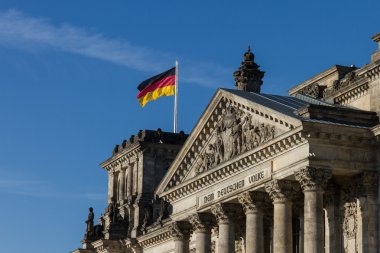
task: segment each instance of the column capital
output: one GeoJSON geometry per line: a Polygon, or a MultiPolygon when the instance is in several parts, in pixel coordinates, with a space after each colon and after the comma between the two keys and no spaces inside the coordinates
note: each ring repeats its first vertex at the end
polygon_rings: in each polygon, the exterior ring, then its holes
{"type": "Polygon", "coordinates": [[[246,214],[250,212],[253,212],[262,211],[269,201],[269,197],[267,193],[256,191],[251,192],[247,191],[239,195],[238,198],[239,203],[242,205],[244,210],[246,214]]]}
{"type": "Polygon", "coordinates": [[[205,232],[210,231],[214,222],[213,223],[213,219],[212,214],[208,213],[198,213],[194,214],[189,217],[189,221],[192,226],[193,230],[196,232],[205,232]]]}
{"type": "Polygon", "coordinates": [[[190,234],[191,229],[189,224],[187,222],[181,221],[174,221],[176,222],[172,222],[169,226],[169,231],[172,237],[176,240],[189,240],[190,234]]]}
{"type": "Polygon", "coordinates": [[[265,184],[265,189],[271,198],[273,202],[284,202],[293,198],[296,192],[297,193],[300,189],[300,187],[298,183],[294,181],[288,180],[279,180],[275,179],[265,184]]]}
{"type": "Polygon", "coordinates": [[[228,223],[233,219],[240,215],[240,210],[237,204],[227,203],[218,203],[211,207],[211,211],[212,213],[215,217],[218,223],[228,223]]]}
{"type": "Polygon", "coordinates": [[[301,169],[295,172],[295,177],[300,184],[303,191],[311,191],[322,190],[325,186],[332,175],[331,169],[327,168],[320,168],[307,166],[307,167],[301,169]]]}

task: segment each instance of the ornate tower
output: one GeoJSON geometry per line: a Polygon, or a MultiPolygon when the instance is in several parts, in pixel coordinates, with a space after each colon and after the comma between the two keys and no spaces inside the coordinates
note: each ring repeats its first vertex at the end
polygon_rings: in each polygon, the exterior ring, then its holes
{"type": "Polygon", "coordinates": [[[251,51],[250,47],[248,47],[248,51],[244,55],[244,60],[241,64],[238,70],[234,72],[235,85],[238,90],[260,93],[261,86],[263,82],[262,79],[265,72],[259,70],[259,66],[254,61],[254,55],[251,51]]]}

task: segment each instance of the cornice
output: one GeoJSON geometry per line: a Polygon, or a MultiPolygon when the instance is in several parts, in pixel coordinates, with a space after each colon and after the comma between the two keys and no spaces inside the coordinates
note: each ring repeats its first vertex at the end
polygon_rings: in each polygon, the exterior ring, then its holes
{"type": "Polygon", "coordinates": [[[263,118],[283,129],[293,130],[298,123],[296,119],[291,119],[274,110],[262,107],[258,104],[222,90],[218,90],[214,97],[189,136],[183,147],[172,164],[167,175],[157,188],[157,194],[159,195],[168,189],[168,185],[171,189],[176,185],[169,185],[172,180],[182,182],[191,169],[196,157],[200,155],[201,151],[217,125],[217,121],[221,116],[222,111],[225,109],[227,104],[237,109],[246,111],[263,118]]]}
{"type": "Polygon", "coordinates": [[[92,245],[96,251],[98,253],[108,253],[106,252],[112,251],[119,252],[123,250],[123,244],[119,241],[113,240],[101,239],[92,243],[92,245]]]}
{"type": "Polygon", "coordinates": [[[373,81],[379,78],[380,76],[380,66],[379,62],[375,62],[374,64],[370,64],[363,68],[364,75],[371,81],[373,81]]]}
{"type": "Polygon", "coordinates": [[[151,232],[145,235],[143,235],[137,238],[137,240],[139,244],[142,248],[147,248],[160,244],[173,238],[173,236],[170,230],[170,226],[166,226],[151,232]]]}
{"type": "MultiPolygon", "coordinates": [[[[365,127],[347,126],[349,125],[337,124],[333,125],[325,122],[318,122],[310,120],[304,120],[303,123],[304,126],[303,131],[303,137],[307,139],[309,142],[313,141],[318,140],[323,142],[330,141],[335,145],[344,146],[352,146],[353,144],[372,145],[375,143],[375,140],[370,128],[365,127]],[[320,127],[316,128],[319,124],[320,127]],[[362,134],[366,131],[365,135],[362,134]]],[[[380,132],[380,126],[379,129],[380,132]]]]}
{"type": "Polygon", "coordinates": [[[127,150],[123,150],[122,152],[115,155],[100,164],[100,166],[108,171],[109,170],[116,168],[120,166],[124,166],[128,163],[134,158],[138,157],[141,152],[143,152],[143,150],[140,143],[136,143],[136,144],[132,146],[127,150]]]}
{"type": "Polygon", "coordinates": [[[372,63],[365,66],[355,71],[353,76],[351,78],[354,80],[350,80],[346,78],[339,80],[335,88],[331,87],[326,89],[324,94],[325,98],[334,98],[335,101],[343,105],[348,103],[361,97],[367,93],[371,82],[379,78],[380,74],[380,65],[377,61],[377,63],[372,63]]]}
{"type": "Polygon", "coordinates": [[[333,66],[305,81],[299,84],[288,90],[288,94],[292,95],[293,94],[294,94],[313,83],[318,81],[331,75],[336,73],[338,70],[338,65],[335,65],[333,66]]]}
{"type": "Polygon", "coordinates": [[[227,163],[223,163],[217,166],[206,173],[199,175],[188,181],[186,181],[179,185],[162,193],[160,197],[167,201],[174,201],[188,194],[190,194],[200,190],[207,186],[219,181],[236,173],[244,170],[254,165],[267,161],[281,153],[292,148],[297,145],[306,141],[301,134],[302,127],[298,127],[276,138],[269,142],[250,151],[233,158],[227,163]]]}
{"type": "Polygon", "coordinates": [[[339,92],[340,94],[335,97],[335,101],[342,105],[348,104],[349,103],[359,98],[368,93],[369,87],[368,81],[364,79],[360,81],[356,84],[357,85],[346,87],[348,88],[343,91],[339,92]]]}

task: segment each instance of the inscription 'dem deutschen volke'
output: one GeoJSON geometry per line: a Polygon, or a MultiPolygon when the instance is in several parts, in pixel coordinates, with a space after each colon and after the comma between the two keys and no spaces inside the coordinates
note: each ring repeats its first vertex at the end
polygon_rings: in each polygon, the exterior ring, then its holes
{"type": "Polygon", "coordinates": [[[261,182],[270,177],[270,170],[269,168],[258,171],[249,176],[229,184],[216,190],[209,194],[198,197],[198,206],[202,206],[229,195],[239,190],[247,187],[250,186],[261,183],[261,182]]]}

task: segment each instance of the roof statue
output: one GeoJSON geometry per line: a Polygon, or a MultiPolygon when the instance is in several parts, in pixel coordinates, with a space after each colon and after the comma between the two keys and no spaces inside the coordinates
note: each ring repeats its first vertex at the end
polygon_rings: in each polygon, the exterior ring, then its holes
{"type": "Polygon", "coordinates": [[[254,54],[251,52],[250,45],[247,52],[244,55],[244,60],[241,64],[238,70],[234,72],[235,85],[238,90],[260,93],[261,86],[263,82],[262,79],[265,72],[259,70],[259,66],[254,61],[254,54]]]}

